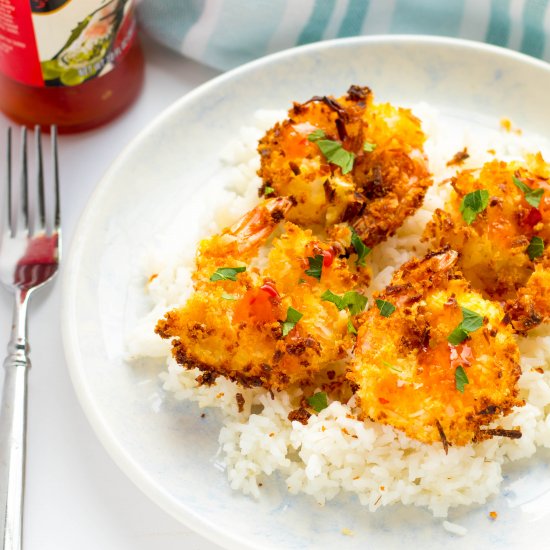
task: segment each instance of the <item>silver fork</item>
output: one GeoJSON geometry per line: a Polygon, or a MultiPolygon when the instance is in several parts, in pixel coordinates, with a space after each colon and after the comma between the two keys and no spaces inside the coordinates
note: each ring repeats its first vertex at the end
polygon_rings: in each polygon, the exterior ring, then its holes
{"type": "Polygon", "coordinates": [[[2,402],[0,412],[0,533],[3,543],[2,550],[20,550],[22,546],[22,531],[25,464],[27,400],[27,374],[30,367],[29,350],[27,339],[27,309],[31,293],[51,280],[58,270],[61,246],[59,188],[56,127],[51,130],[53,185],[53,204],[47,204],[48,195],[45,183],[40,128],[35,127],[36,185],[31,187],[29,180],[27,149],[27,131],[24,127],[21,132],[21,161],[19,187],[12,180],[11,127],[7,135],[7,150],[6,205],[0,230],[0,282],[14,294],[13,325],[6,358],[4,362],[5,372],[2,402]]]}

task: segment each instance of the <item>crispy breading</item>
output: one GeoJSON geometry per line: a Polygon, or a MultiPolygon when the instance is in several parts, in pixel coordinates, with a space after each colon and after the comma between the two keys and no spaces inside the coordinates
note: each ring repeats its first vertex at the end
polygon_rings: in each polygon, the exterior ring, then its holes
{"type": "Polygon", "coordinates": [[[231,228],[200,243],[195,276],[195,291],[183,307],[169,312],[157,323],[156,331],[161,337],[172,339],[174,358],[185,368],[198,367],[203,373],[202,383],[211,383],[220,374],[245,386],[262,386],[271,390],[279,390],[291,384],[306,383],[329,363],[344,358],[354,343],[348,331],[348,315],[320,297],[326,289],[342,294],[356,286],[359,280],[368,283],[368,276],[364,271],[360,277],[354,265],[345,257],[339,257],[338,246],[314,238],[310,230],[303,230],[291,223],[285,223],[283,235],[273,239],[265,267],[259,265],[255,257],[258,245],[263,244],[274,228],[273,217],[266,214],[280,198],[276,198],[260,205],[231,228]],[[210,280],[212,274],[221,267],[236,266],[246,267],[246,271],[235,274],[235,280],[210,280]],[[293,328],[284,325],[290,307],[303,315],[293,328]],[[306,273],[310,268],[310,258],[322,260],[320,279],[306,273]],[[250,247],[251,232],[255,237],[254,246],[250,247]],[[255,238],[259,231],[263,236],[255,238]]]}
{"type": "Polygon", "coordinates": [[[459,268],[474,287],[490,298],[508,302],[507,307],[515,327],[520,331],[535,326],[545,319],[550,319],[550,289],[546,272],[548,262],[544,255],[530,259],[529,246],[534,237],[542,239],[547,254],[550,240],[550,167],[538,153],[528,157],[525,163],[494,161],[486,163],[481,170],[468,170],[460,172],[452,181],[453,190],[451,197],[444,210],[437,209],[424,234],[435,249],[448,245],[460,253],[459,268]],[[463,197],[477,190],[487,190],[489,194],[488,206],[469,226],[464,219],[460,209],[463,197]],[[527,202],[525,192],[514,183],[515,178],[532,190],[541,189],[543,193],[538,207],[527,202]]]}
{"type": "Polygon", "coordinates": [[[330,96],[316,97],[302,104],[295,103],[286,120],[277,124],[260,140],[258,148],[261,160],[261,167],[258,173],[264,182],[259,193],[264,194],[266,187],[277,195],[292,196],[297,202],[289,213],[289,220],[301,225],[319,224],[326,227],[344,221],[353,225],[362,240],[370,247],[382,242],[399,228],[407,216],[412,215],[422,203],[425,193],[431,182],[423,149],[425,137],[418,119],[407,109],[397,108],[389,104],[374,104],[371,90],[365,87],[352,86],[345,96],[336,99],[330,96]],[[354,155],[353,169],[348,173],[326,158],[317,143],[308,139],[316,131],[323,131],[326,139],[354,155]]]}
{"type": "Polygon", "coordinates": [[[389,317],[383,316],[377,307],[373,307],[361,316],[350,379],[357,384],[361,407],[367,417],[405,432],[410,437],[426,443],[442,442],[445,448],[449,445],[463,445],[499,434],[517,438],[521,433],[491,430],[486,427],[523,403],[518,397],[517,382],[520,375],[519,353],[511,326],[501,323],[505,313],[499,304],[485,299],[471,287],[456,269],[457,252],[444,250],[420,260],[412,259],[396,271],[389,286],[375,298],[389,302],[397,308],[389,317]],[[453,345],[447,339],[463,320],[463,307],[483,317],[482,326],[471,333],[463,342],[453,345]],[[462,387],[460,367],[464,372],[468,381],[462,387]]]}
{"type": "Polygon", "coordinates": [[[550,254],[548,250],[541,260],[535,267],[535,271],[530,276],[526,284],[517,290],[517,298],[508,301],[506,305],[506,310],[512,324],[517,331],[523,333],[537,326],[542,322],[548,322],[550,319],[550,254]]]}

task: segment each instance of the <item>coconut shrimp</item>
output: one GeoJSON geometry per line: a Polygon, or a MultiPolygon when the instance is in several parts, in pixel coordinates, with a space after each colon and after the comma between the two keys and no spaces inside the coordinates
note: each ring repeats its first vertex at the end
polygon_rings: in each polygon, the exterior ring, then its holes
{"type": "MultiPolygon", "coordinates": [[[[340,256],[343,251],[339,243],[325,243],[315,238],[309,230],[304,230],[289,222],[285,223],[282,234],[273,238],[266,259],[260,248],[266,242],[292,203],[289,199],[280,197],[263,202],[232,227],[200,243],[197,256],[197,269],[194,275],[195,291],[184,306],[169,312],[157,324],[156,331],[162,338],[172,339],[173,355],[177,362],[186,368],[198,367],[202,372],[198,382],[210,385],[217,376],[223,376],[246,387],[261,386],[271,390],[280,390],[292,384],[308,382],[328,364],[346,357],[353,344],[353,336],[349,333],[350,311],[322,298],[327,289],[338,296],[357,286],[358,281],[368,282],[368,275],[360,274],[349,258],[340,256]]],[[[357,293],[353,293],[355,299],[367,301],[357,293]]]]}
{"type": "Polygon", "coordinates": [[[444,210],[436,210],[433,218],[426,228],[425,237],[430,240],[434,248],[449,245],[460,253],[458,265],[467,279],[488,297],[505,302],[512,322],[518,331],[524,331],[550,318],[549,266],[550,220],[550,167],[539,154],[527,158],[526,163],[493,161],[486,164],[479,170],[469,170],[459,173],[451,182],[453,189],[452,195],[444,210]],[[471,197],[482,198],[484,192],[485,200],[474,206],[474,213],[466,209],[471,197]]]}
{"type": "Polygon", "coordinates": [[[520,375],[519,352],[510,326],[501,322],[505,312],[498,303],[487,300],[474,290],[456,269],[458,254],[451,250],[443,250],[419,260],[413,259],[396,271],[389,286],[377,296],[377,306],[362,314],[350,378],[356,385],[361,407],[368,418],[389,425],[424,443],[443,442],[446,451],[449,445],[462,445],[499,435],[520,438],[520,432],[488,426],[510,412],[513,407],[522,405],[516,385],[520,375]]]}
{"type": "Polygon", "coordinates": [[[342,221],[351,223],[367,246],[371,247],[383,241],[400,227],[407,216],[412,215],[422,203],[425,193],[431,182],[423,149],[425,137],[418,119],[407,109],[397,108],[389,104],[374,104],[371,89],[352,85],[346,95],[337,99],[317,96],[302,104],[296,103],[289,112],[289,118],[277,124],[260,140],[258,149],[261,159],[261,167],[258,173],[263,180],[260,195],[291,195],[296,202],[287,219],[301,225],[319,224],[326,227],[342,221]]]}

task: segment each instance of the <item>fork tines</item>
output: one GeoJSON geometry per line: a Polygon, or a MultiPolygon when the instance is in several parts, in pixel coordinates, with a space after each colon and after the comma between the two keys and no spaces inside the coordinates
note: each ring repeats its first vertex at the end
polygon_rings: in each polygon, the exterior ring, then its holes
{"type": "Polygon", "coordinates": [[[42,149],[42,133],[39,125],[34,128],[34,148],[33,152],[35,168],[35,185],[30,185],[28,172],[29,158],[27,143],[28,139],[28,131],[26,127],[21,128],[20,138],[21,142],[19,157],[19,176],[16,183],[13,177],[13,165],[12,128],[7,129],[6,187],[7,191],[5,214],[10,233],[13,237],[18,231],[24,231],[31,236],[41,232],[49,234],[58,230],[60,221],[59,180],[57,143],[57,130],[55,126],[51,126],[51,184],[53,188],[51,193],[46,193],[45,187],[47,184],[44,175],[44,161],[42,149]],[[47,196],[53,197],[53,204],[47,204],[47,196]]]}

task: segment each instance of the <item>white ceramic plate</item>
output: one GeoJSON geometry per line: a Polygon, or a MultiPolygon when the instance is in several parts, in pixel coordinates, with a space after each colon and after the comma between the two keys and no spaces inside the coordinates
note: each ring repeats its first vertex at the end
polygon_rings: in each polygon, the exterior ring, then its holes
{"type": "Polygon", "coordinates": [[[184,97],[151,124],[128,147],[99,184],[79,224],[65,272],[63,318],[63,331],[67,358],[78,397],[99,438],[118,465],[152,499],[185,524],[225,547],[236,549],[298,549],[344,547],[349,549],[436,548],[538,548],[550,530],[550,489],[549,452],[540,451],[534,459],[509,467],[501,495],[485,506],[452,511],[450,519],[469,529],[464,538],[449,534],[426,510],[395,507],[370,514],[351,497],[341,497],[321,508],[306,496],[294,497],[275,487],[257,501],[231,491],[224,473],[216,466],[218,427],[213,414],[201,419],[194,404],[178,403],[163,394],[157,375],[160,366],[125,364],[123,333],[133,321],[139,307],[132,289],[144,244],[162,230],[167,220],[183,216],[190,232],[195,230],[200,211],[192,206],[201,186],[219,169],[219,150],[241,126],[251,122],[256,108],[287,109],[291,101],[322,94],[342,95],[351,83],[369,85],[378,99],[407,105],[427,100],[446,115],[466,120],[473,126],[496,127],[500,118],[506,115],[527,133],[544,134],[550,127],[549,91],[550,67],[531,58],[486,45],[447,39],[419,37],[372,37],[320,43],[267,57],[221,76],[184,97]],[[488,521],[488,510],[499,509],[498,521],[488,521]],[[345,537],[341,530],[348,529],[355,535],[345,537]]]}

